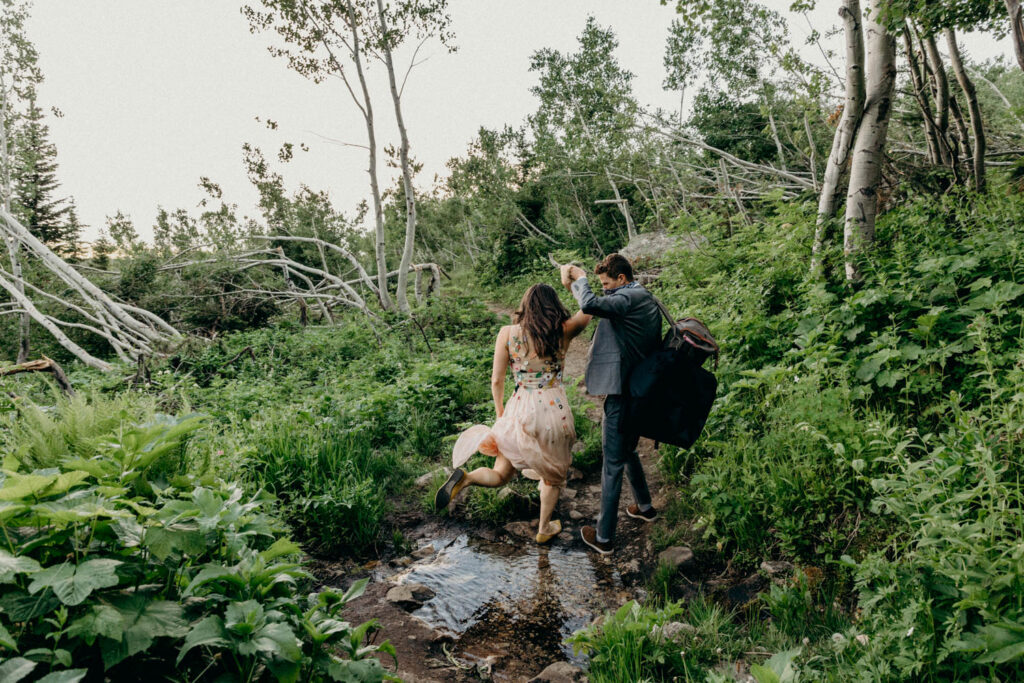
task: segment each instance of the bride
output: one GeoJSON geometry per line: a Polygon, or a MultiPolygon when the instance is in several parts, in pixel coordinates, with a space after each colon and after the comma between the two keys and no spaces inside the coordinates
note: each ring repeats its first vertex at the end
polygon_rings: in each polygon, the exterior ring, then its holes
{"type": "Polygon", "coordinates": [[[477,424],[461,434],[453,449],[454,471],[435,496],[435,509],[445,508],[465,486],[501,487],[512,478],[514,470],[521,470],[526,477],[540,481],[540,516],[536,541],[545,544],[562,531],[561,523],[550,519],[561,490],[565,485],[576,435],[573,418],[562,380],[563,363],[570,341],[587,327],[592,316],[579,312],[571,317],[552,286],[538,283],[527,290],[515,315],[515,324],[502,327],[496,340],[491,383],[497,419],[492,428],[477,424]],[[477,452],[496,458],[493,468],[480,468],[468,473],[461,467],[477,452]],[[503,404],[506,373],[510,366],[517,387],[508,402],[503,404]]]}

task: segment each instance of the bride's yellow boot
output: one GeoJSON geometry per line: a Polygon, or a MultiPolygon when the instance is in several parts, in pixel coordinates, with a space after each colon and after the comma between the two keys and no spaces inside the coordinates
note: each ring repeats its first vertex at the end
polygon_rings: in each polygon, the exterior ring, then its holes
{"type": "Polygon", "coordinates": [[[560,520],[555,520],[550,522],[548,528],[553,530],[552,533],[547,534],[538,532],[536,536],[536,544],[545,544],[550,541],[562,531],[560,520]]]}
{"type": "Polygon", "coordinates": [[[435,496],[435,510],[439,511],[446,507],[469,482],[469,479],[466,472],[460,468],[456,468],[445,483],[438,490],[435,496]]]}

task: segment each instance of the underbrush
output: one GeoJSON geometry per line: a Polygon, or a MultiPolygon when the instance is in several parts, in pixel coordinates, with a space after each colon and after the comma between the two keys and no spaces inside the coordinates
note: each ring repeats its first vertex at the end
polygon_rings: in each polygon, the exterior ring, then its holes
{"type": "MultiPolygon", "coordinates": [[[[787,652],[786,665],[804,677],[837,680],[1016,680],[1024,660],[1024,555],[1018,552],[1024,520],[1021,516],[1021,408],[1024,271],[1024,197],[998,189],[983,197],[957,194],[914,200],[880,219],[877,245],[861,265],[866,279],[855,287],[818,283],[807,275],[815,207],[796,203],[766,204],[764,222],[714,241],[714,247],[680,255],[665,263],[655,290],[676,314],[698,316],[707,322],[723,347],[719,395],[704,435],[690,452],[669,448],[661,466],[686,495],[680,508],[693,518],[705,544],[729,554],[735,568],[754,571],[762,559],[786,559],[818,570],[823,586],[808,595],[794,596],[775,586],[768,594],[772,646],[756,645],[760,652],[787,652]],[[819,628],[803,629],[810,616],[828,615],[819,628]]],[[[835,246],[826,256],[826,269],[841,268],[841,251],[835,246]]],[[[697,677],[677,661],[673,674],[697,677]]],[[[677,541],[680,534],[662,530],[662,542],[677,541]]],[[[743,625],[756,643],[756,619],[743,625]]],[[[671,593],[671,578],[663,577],[663,594],[671,593]]],[[[725,651],[717,662],[740,656],[725,651]]],[[[644,675],[662,670],[652,662],[644,675]]]]}
{"type": "Polygon", "coordinates": [[[299,547],[287,539],[272,513],[269,496],[217,479],[180,474],[184,444],[200,429],[201,417],[156,415],[140,425],[123,401],[57,401],[52,422],[40,422],[40,408],[23,404],[16,408],[28,421],[18,423],[16,438],[25,436],[24,425],[45,425],[45,452],[33,438],[6,451],[0,476],[0,507],[4,528],[0,560],[0,678],[5,681],[142,680],[173,662],[177,675],[186,680],[381,681],[389,677],[373,654],[394,654],[390,644],[368,645],[365,641],[377,627],[371,622],[356,627],[340,620],[340,611],[366,584],[356,584],[345,594],[330,589],[311,593],[312,579],[298,560],[299,547]]]}

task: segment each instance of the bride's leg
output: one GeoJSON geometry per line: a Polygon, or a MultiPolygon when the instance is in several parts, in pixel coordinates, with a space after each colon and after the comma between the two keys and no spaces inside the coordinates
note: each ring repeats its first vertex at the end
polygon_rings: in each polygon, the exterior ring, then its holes
{"type": "Polygon", "coordinates": [[[539,486],[540,490],[540,516],[538,528],[538,534],[545,534],[550,533],[549,526],[550,520],[555,506],[558,500],[560,492],[560,487],[550,485],[542,481],[539,486]]]}
{"type": "Polygon", "coordinates": [[[467,474],[468,484],[490,488],[494,488],[502,486],[510,480],[514,473],[514,468],[510,461],[501,455],[497,455],[494,468],[479,468],[467,474]]]}

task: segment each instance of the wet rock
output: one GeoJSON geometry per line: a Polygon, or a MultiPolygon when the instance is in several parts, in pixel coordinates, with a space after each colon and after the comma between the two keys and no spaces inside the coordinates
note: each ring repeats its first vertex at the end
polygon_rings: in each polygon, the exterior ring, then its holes
{"type": "Polygon", "coordinates": [[[564,542],[572,542],[572,537],[571,533],[567,531],[563,531],[558,535],[558,539],[564,542]]]}
{"type": "Polygon", "coordinates": [[[633,559],[620,564],[620,573],[635,573],[639,572],[640,568],[639,560],[633,559]]]}
{"type": "Polygon", "coordinates": [[[600,494],[601,492],[601,487],[598,483],[598,485],[593,485],[589,487],[589,489],[590,493],[595,494],[600,494]]]}
{"type": "Polygon", "coordinates": [[[780,584],[792,577],[796,568],[792,563],[784,561],[775,561],[765,560],[760,565],[760,569],[774,582],[780,584]]]}
{"type": "Polygon", "coordinates": [[[513,490],[508,487],[503,487],[497,495],[498,500],[503,500],[507,499],[512,496],[515,495],[513,490]]]}
{"type": "Polygon", "coordinates": [[[535,534],[529,522],[521,521],[507,523],[503,528],[510,535],[523,538],[529,538],[534,536],[535,534]]]}
{"type": "Polygon", "coordinates": [[[433,471],[423,474],[414,481],[416,487],[421,488],[427,486],[432,482],[433,478],[441,473],[447,473],[447,470],[443,468],[439,468],[433,471]]]}
{"type": "Polygon", "coordinates": [[[660,634],[664,639],[672,641],[678,641],[685,635],[696,633],[696,628],[688,623],[680,622],[670,622],[659,629],[660,634]]]}
{"type": "Polygon", "coordinates": [[[570,467],[567,473],[567,480],[571,482],[580,480],[584,478],[584,475],[582,471],[574,467],[570,467]]]}
{"type": "Polygon", "coordinates": [[[676,569],[683,568],[693,563],[694,555],[691,549],[683,546],[675,546],[662,551],[658,556],[658,562],[669,566],[676,569]]]}
{"type": "Polygon", "coordinates": [[[579,683],[587,680],[583,670],[567,662],[556,662],[546,667],[543,671],[533,678],[529,680],[529,683],[579,683]]]}
{"type": "Polygon", "coordinates": [[[585,515],[578,510],[574,508],[569,511],[569,515],[570,519],[574,520],[578,520],[583,519],[585,515]]]}
{"type": "Polygon", "coordinates": [[[435,595],[434,591],[427,587],[417,583],[404,583],[390,589],[386,595],[386,599],[390,602],[408,610],[416,609],[421,606],[426,601],[434,597],[435,595]]]}
{"type": "Polygon", "coordinates": [[[425,559],[433,556],[436,552],[433,545],[427,545],[411,553],[411,557],[417,560],[425,559]]]}
{"type": "Polygon", "coordinates": [[[575,499],[577,495],[577,490],[570,488],[565,488],[562,492],[562,496],[568,499],[575,499]]]}
{"type": "Polygon", "coordinates": [[[413,561],[411,557],[407,556],[397,558],[391,561],[391,564],[396,567],[407,567],[411,565],[413,561]]]}

